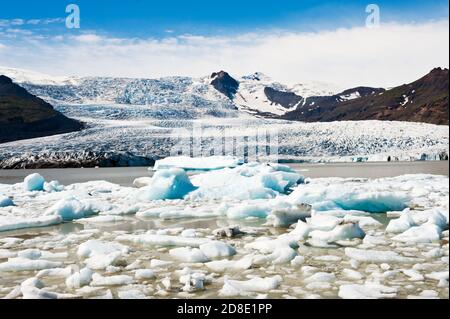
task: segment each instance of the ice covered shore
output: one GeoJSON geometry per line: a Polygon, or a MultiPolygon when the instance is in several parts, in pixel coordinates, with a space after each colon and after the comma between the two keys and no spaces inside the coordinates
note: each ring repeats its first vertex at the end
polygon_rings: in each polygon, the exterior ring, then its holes
{"type": "Polygon", "coordinates": [[[250,163],[188,176],[182,168],[162,166],[154,177],[142,179],[138,188],[124,187],[103,180],[64,186],[37,174],[30,175],[22,183],[0,186],[0,298],[177,298],[228,297],[321,298],[330,297],[353,298],[448,298],[449,208],[449,189],[447,176],[411,175],[379,179],[346,179],[336,178],[306,179],[284,165],[250,163]],[[60,230],[62,223],[71,223],[75,227],[69,232],[60,230]]]}

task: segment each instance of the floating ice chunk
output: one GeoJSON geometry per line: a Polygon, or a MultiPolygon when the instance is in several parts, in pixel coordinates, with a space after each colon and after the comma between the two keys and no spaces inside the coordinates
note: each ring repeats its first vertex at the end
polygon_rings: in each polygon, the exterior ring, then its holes
{"type": "Polygon", "coordinates": [[[302,256],[297,256],[289,263],[294,267],[298,267],[304,263],[305,262],[305,258],[302,256]]]}
{"type": "Polygon", "coordinates": [[[50,292],[43,289],[44,285],[39,279],[35,278],[31,278],[26,280],[22,283],[20,287],[22,295],[23,295],[23,299],[68,299],[79,298],[79,296],[67,294],[61,294],[54,292],[50,292]]]}
{"type": "Polygon", "coordinates": [[[402,233],[394,237],[393,236],[393,240],[410,243],[429,243],[440,240],[442,231],[438,226],[431,224],[424,224],[422,225],[413,227],[402,233]]]}
{"type": "Polygon", "coordinates": [[[95,270],[105,269],[109,266],[114,265],[116,261],[120,259],[122,255],[128,253],[129,250],[128,247],[118,243],[113,243],[96,240],[90,240],[78,246],[77,255],[86,258],[85,262],[88,267],[95,270]]]}
{"type": "Polygon", "coordinates": [[[311,216],[311,206],[304,204],[294,205],[294,206],[287,209],[277,210],[273,211],[268,217],[269,223],[274,227],[288,227],[293,224],[301,220],[305,220],[306,218],[311,216]]]}
{"type": "Polygon", "coordinates": [[[422,225],[409,228],[409,229],[393,238],[395,240],[404,242],[421,243],[429,243],[440,240],[444,229],[448,228],[448,221],[446,217],[438,210],[430,210],[432,211],[427,211],[428,215],[427,221],[422,225]]]}
{"type": "Polygon", "coordinates": [[[38,173],[34,173],[25,177],[23,184],[25,190],[28,191],[42,191],[44,188],[45,179],[39,174],[38,173]]]}
{"type": "Polygon", "coordinates": [[[51,268],[57,268],[62,266],[62,262],[57,262],[39,259],[37,260],[30,259],[18,257],[14,258],[9,258],[8,261],[0,264],[0,271],[8,271],[12,272],[25,271],[29,271],[46,269],[51,268]]]}
{"type": "Polygon", "coordinates": [[[429,259],[434,258],[439,258],[443,256],[444,256],[445,252],[444,249],[440,248],[434,248],[427,252],[422,253],[422,255],[429,259]]]}
{"type": "Polygon", "coordinates": [[[250,163],[231,169],[224,169],[196,175],[192,177],[193,184],[199,188],[190,194],[189,198],[196,200],[209,199],[216,199],[231,198],[244,200],[245,199],[268,199],[276,197],[278,194],[287,192],[295,185],[303,180],[302,176],[294,172],[283,169],[276,165],[275,166],[264,164],[250,163]]]}
{"type": "Polygon", "coordinates": [[[92,280],[92,277],[93,273],[91,269],[87,268],[84,268],[79,271],[74,273],[67,278],[65,282],[67,287],[70,289],[78,289],[84,286],[89,285],[92,280]]]}
{"type": "Polygon", "coordinates": [[[343,217],[344,222],[349,222],[358,223],[359,226],[364,228],[365,227],[378,227],[382,226],[382,223],[371,217],[367,216],[347,215],[343,217]]]}
{"type": "Polygon", "coordinates": [[[236,250],[231,246],[223,242],[219,241],[212,241],[207,243],[206,243],[199,246],[200,250],[210,259],[214,259],[228,257],[232,256],[236,254],[236,250]]]}
{"type": "Polygon", "coordinates": [[[240,296],[250,296],[256,293],[262,293],[269,292],[277,288],[280,284],[282,280],[281,276],[276,276],[272,277],[264,278],[256,277],[246,281],[230,280],[232,279],[225,278],[223,287],[219,292],[220,295],[225,297],[240,296]]]}
{"type": "Polygon", "coordinates": [[[156,278],[155,272],[151,269],[139,269],[135,271],[135,278],[138,279],[143,280],[148,279],[152,279],[156,278]]]}
{"type": "Polygon", "coordinates": [[[8,197],[1,195],[0,196],[0,208],[3,207],[15,206],[14,205],[14,203],[12,199],[8,197]]]}
{"type": "Polygon", "coordinates": [[[8,249],[0,249],[0,259],[4,259],[17,257],[17,253],[8,249]]]}
{"type": "Polygon", "coordinates": [[[312,239],[314,241],[326,243],[334,243],[340,241],[348,240],[356,238],[363,239],[365,236],[365,232],[358,226],[360,225],[350,222],[346,223],[340,224],[333,229],[334,230],[328,231],[315,230],[308,234],[312,239]]]}
{"type": "Polygon", "coordinates": [[[243,160],[236,157],[228,156],[216,156],[195,158],[183,156],[177,157],[168,157],[164,159],[156,161],[154,168],[156,170],[166,169],[173,168],[179,168],[187,170],[216,170],[226,168],[233,168],[238,166],[244,164],[243,160]]]}
{"type": "Polygon", "coordinates": [[[306,219],[308,226],[315,230],[330,231],[332,230],[338,225],[342,222],[342,219],[331,215],[321,214],[315,214],[310,218],[306,219]]]}
{"type": "Polygon", "coordinates": [[[377,263],[414,263],[418,261],[418,258],[405,257],[400,255],[395,252],[391,251],[365,250],[354,248],[349,247],[345,249],[345,254],[350,258],[356,260],[360,262],[377,263]]]}
{"type": "Polygon", "coordinates": [[[139,200],[147,201],[158,200],[166,200],[181,199],[189,193],[197,189],[192,184],[184,170],[175,168],[168,169],[157,171],[152,178],[151,184],[140,189],[137,196],[139,200]]]}
{"type": "Polygon", "coordinates": [[[386,232],[393,233],[401,233],[409,229],[414,226],[416,226],[416,224],[414,220],[411,216],[409,212],[410,211],[407,211],[402,213],[400,217],[396,219],[390,221],[386,229],[386,232]]]}
{"type": "Polygon", "coordinates": [[[37,278],[50,277],[59,277],[66,278],[70,276],[73,272],[74,270],[72,266],[68,266],[65,268],[60,268],[44,269],[38,272],[36,276],[37,278]]]}
{"type": "Polygon", "coordinates": [[[224,227],[217,229],[213,230],[213,235],[217,237],[222,237],[233,238],[239,235],[244,235],[245,233],[240,230],[239,226],[230,226],[228,227],[224,227]]]}
{"type": "Polygon", "coordinates": [[[230,208],[227,212],[227,217],[230,219],[244,219],[250,217],[262,218],[266,218],[269,212],[268,208],[256,205],[238,205],[240,206],[235,206],[230,208]]]}
{"type": "Polygon", "coordinates": [[[204,288],[204,283],[206,279],[206,278],[205,274],[198,272],[193,272],[188,268],[184,268],[186,269],[183,269],[182,273],[179,279],[179,282],[185,286],[181,289],[185,292],[192,292],[205,289],[204,288]]]}
{"type": "Polygon", "coordinates": [[[344,299],[370,299],[391,298],[395,298],[397,294],[397,289],[392,287],[388,287],[380,284],[372,283],[367,283],[362,285],[356,284],[340,285],[338,296],[344,299]]]}
{"type": "Polygon", "coordinates": [[[181,232],[181,236],[184,237],[193,238],[197,237],[197,233],[195,229],[186,229],[181,232]]]}
{"type": "Polygon", "coordinates": [[[408,205],[410,198],[407,192],[395,190],[398,186],[399,182],[394,179],[383,179],[368,181],[364,183],[350,182],[343,179],[332,181],[329,179],[317,179],[310,183],[300,185],[288,196],[293,203],[306,203],[312,205],[315,210],[327,210],[339,208],[346,210],[355,210],[376,213],[383,213],[389,211],[396,211],[405,209],[408,205]],[[393,189],[388,192],[386,189],[393,189]]]}
{"type": "Polygon", "coordinates": [[[63,199],[58,202],[48,209],[44,214],[48,216],[56,215],[61,217],[63,221],[69,221],[83,218],[99,213],[90,203],[85,203],[74,197],[68,197],[70,198],[63,199]]]}
{"type": "Polygon", "coordinates": [[[50,193],[55,192],[60,192],[64,190],[64,186],[62,185],[57,181],[52,181],[50,182],[45,182],[43,186],[43,190],[50,193]]]}
{"type": "Polygon", "coordinates": [[[307,283],[318,282],[331,282],[335,280],[336,278],[336,276],[332,273],[322,272],[318,272],[303,280],[307,283]]]}
{"type": "Polygon", "coordinates": [[[44,216],[33,218],[26,218],[10,216],[0,216],[0,232],[28,228],[44,227],[59,224],[62,222],[62,218],[59,216],[44,216]]]}
{"type": "Polygon", "coordinates": [[[422,281],[424,280],[424,276],[417,271],[413,269],[403,269],[402,272],[409,277],[411,281],[422,281]]]}
{"type": "Polygon", "coordinates": [[[170,250],[169,253],[171,256],[182,262],[189,263],[203,263],[209,261],[208,257],[198,248],[182,247],[178,247],[180,248],[175,248],[170,250]]]}
{"type": "Polygon", "coordinates": [[[313,228],[312,228],[306,223],[302,221],[298,221],[298,222],[295,229],[289,233],[289,235],[295,237],[298,241],[306,239],[309,235],[312,230],[313,232],[313,228]]]}
{"type": "Polygon", "coordinates": [[[212,261],[205,264],[207,267],[213,271],[217,272],[234,271],[238,271],[245,270],[251,268],[252,265],[253,255],[247,255],[245,256],[239,260],[227,260],[227,259],[212,261]]]}
{"type": "Polygon", "coordinates": [[[262,237],[255,241],[247,244],[245,246],[246,249],[251,249],[256,250],[265,255],[257,263],[271,262],[274,264],[282,264],[287,263],[294,259],[297,255],[297,251],[298,245],[295,238],[289,235],[281,236],[276,239],[271,239],[262,237]]]}
{"type": "Polygon", "coordinates": [[[28,249],[20,251],[17,254],[18,257],[34,260],[39,259],[64,259],[68,257],[68,253],[66,252],[54,253],[46,251],[42,251],[38,249],[28,249]]]}
{"type": "Polygon", "coordinates": [[[137,244],[157,246],[163,246],[167,247],[174,246],[180,246],[198,247],[202,244],[209,242],[211,240],[204,238],[189,238],[176,236],[147,234],[140,235],[121,235],[116,238],[120,241],[131,242],[137,244]]]}
{"type": "Polygon", "coordinates": [[[425,277],[431,279],[439,281],[444,280],[446,280],[448,283],[449,277],[449,272],[447,271],[443,271],[441,272],[433,272],[429,274],[426,274],[425,277]]]}
{"type": "Polygon", "coordinates": [[[363,276],[360,272],[350,269],[343,269],[342,274],[347,278],[355,280],[359,280],[363,278],[363,276]]]}
{"type": "Polygon", "coordinates": [[[133,278],[131,276],[125,275],[120,275],[105,277],[95,272],[92,276],[92,283],[91,281],[90,285],[95,287],[98,286],[117,286],[133,284],[134,282],[133,278]]]}
{"type": "Polygon", "coordinates": [[[151,259],[150,262],[150,267],[153,268],[166,268],[174,263],[172,262],[174,261],[167,261],[155,259],[151,259]]]}
{"type": "Polygon", "coordinates": [[[97,254],[101,254],[106,255],[115,252],[119,252],[123,254],[128,253],[129,249],[128,247],[121,244],[117,243],[106,242],[98,240],[90,240],[78,246],[77,254],[78,256],[87,258],[97,254]]]}

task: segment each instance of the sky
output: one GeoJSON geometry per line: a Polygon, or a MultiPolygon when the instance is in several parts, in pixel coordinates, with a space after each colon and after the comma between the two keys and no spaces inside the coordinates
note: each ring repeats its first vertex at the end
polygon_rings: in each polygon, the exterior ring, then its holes
{"type": "Polygon", "coordinates": [[[203,76],[219,70],[225,70],[237,77],[258,71],[265,73],[278,81],[289,84],[315,81],[335,83],[347,87],[361,85],[387,87],[410,82],[424,75],[435,67],[448,67],[449,45],[448,1],[434,0],[387,1],[383,0],[361,1],[261,0],[196,1],[100,0],[79,0],[67,1],[55,0],[27,1],[0,1],[0,66],[28,69],[54,75],[149,77],[174,76],[203,76]],[[72,3],[80,8],[80,29],[66,28],[66,6],[72,3]],[[380,25],[368,28],[366,6],[375,3],[380,10],[380,25]]]}

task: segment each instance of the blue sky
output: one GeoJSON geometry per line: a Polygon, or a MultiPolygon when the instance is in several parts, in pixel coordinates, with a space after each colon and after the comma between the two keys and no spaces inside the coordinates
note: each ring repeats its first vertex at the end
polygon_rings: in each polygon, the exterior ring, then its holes
{"type": "Polygon", "coordinates": [[[53,75],[143,77],[180,76],[204,76],[223,69],[236,77],[262,71],[281,83],[291,84],[315,81],[338,84],[344,88],[361,85],[387,87],[414,81],[435,67],[449,67],[449,30],[448,1],[440,0],[365,0],[344,1],[292,0],[230,0],[226,1],[196,0],[149,1],[143,0],[49,0],[31,1],[0,1],[0,66],[27,69],[53,75]],[[81,29],[69,29],[65,27],[66,5],[76,3],[81,10],[81,29]],[[376,3],[381,11],[379,28],[368,28],[365,23],[368,15],[365,10],[369,3],[376,3]]]}
{"type": "MultiPolygon", "coordinates": [[[[345,1],[289,0],[235,0],[221,1],[199,0],[185,1],[179,0],[163,1],[129,0],[88,0],[66,1],[56,0],[26,1],[0,1],[0,19],[27,19],[65,18],[65,5],[72,3],[79,5],[81,12],[82,28],[79,32],[90,30],[122,37],[164,37],[168,30],[177,34],[199,34],[203,35],[220,34],[231,34],[241,32],[252,32],[264,29],[277,29],[299,31],[319,31],[325,29],[345,28],[363,25],[366,18],[365,7],[370,3],[375,3],[381,7],[383,22],[420,22],[448,18],[448,1],[440,0],[404,0],[392,1],[380,0],[374,1],[364,0],[345,1]]],[[[46,26],[45,31],[57,30],[58,25],[46,26]]]]}

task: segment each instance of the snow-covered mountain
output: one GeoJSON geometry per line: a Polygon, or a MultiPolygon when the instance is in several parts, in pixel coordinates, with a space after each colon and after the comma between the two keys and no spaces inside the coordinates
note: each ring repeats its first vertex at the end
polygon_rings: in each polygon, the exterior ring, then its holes
{"type": "Polygon", "coordinates": [[[200,118],[205,116],[222,117],[236,117],[243,113],[279,116],[293,110],[304,101],[304,97],[335,93],[339,91],[330,85],[313,83],[309,84],[300,84],[290,87],[277,82],[262,73],[256,73],[235,79],[223,71],[199,78],[183,77],[166,77],[155,79],[114,78],[102,77],[55,77],[35,72],[18,69],[0,67],[0,73],[9,77],[32,93],[55,105],[78,104],[120,104],[145,105],[158,117],[200,118]]]}

